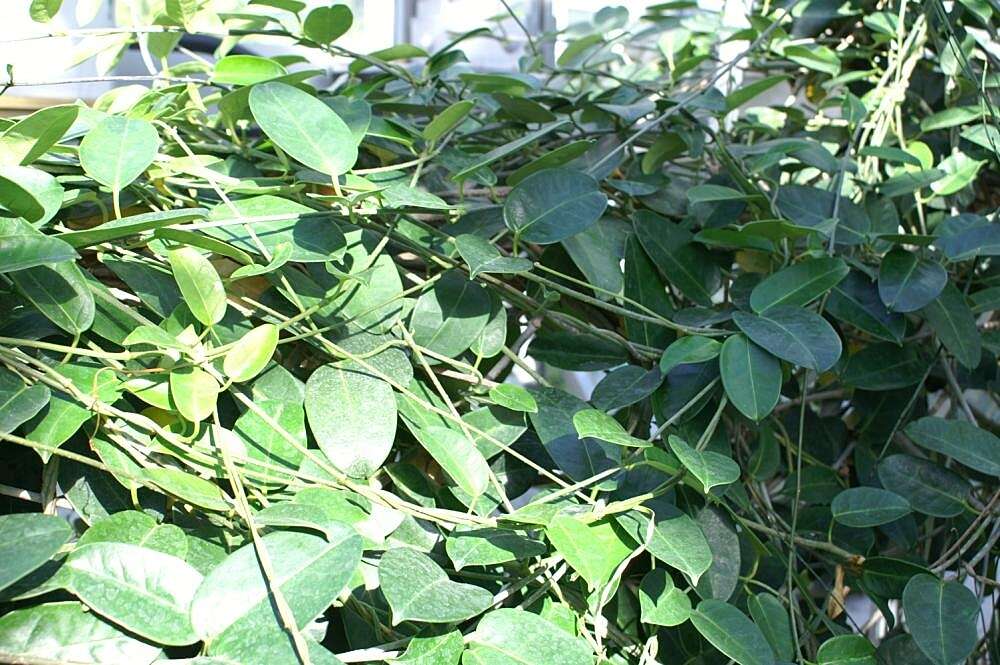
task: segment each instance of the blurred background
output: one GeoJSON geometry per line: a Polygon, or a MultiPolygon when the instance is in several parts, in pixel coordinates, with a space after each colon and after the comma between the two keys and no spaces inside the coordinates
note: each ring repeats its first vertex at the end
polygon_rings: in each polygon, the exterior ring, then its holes
{"type": "MultiPolygon", "coordinates": [[[[1,0],[0,11],[0,67],[12,72],[18,87],[0,96],[0,114],[10,115],[52,104],[80,99],[89,103],[113,87],[128,84],[119,77],[149,75],[150,58],[136,48],[121,50],[122,34],[107,34],[111,26],[148,26],[151,0],[65,0],[58,14],[47,24],[31,20],[28,0],[1,0]],[[98,80],[112,74],[117,80],[98,80]]],[[[502,40],[484,36],[462,45],[474,68],[515,72],[525,44],[524,34],[500,0],[338,0],[351,8],[355,16],[353,27],[337,44],[351,51],[365,53],[407,42],[431,52],[457,35],[488,24],[502,40]]],[[[609,3],[628,12],[630,21],[640,18],[650,7],[669,3],[625,0],[508,0],[509,5],[532,35],[556,32],[561,38],[546,47],[545,57],[553,62],[575,35],[586,31],[609,3]]],[[[254,15],[275,15],[275,8],[287,1],[308,8],[332,4],[329,0],[227,0],[233,12],[252,23],[254,15]]],[[[697,0],[697,8],[719,12],[723,25],[729,28],[743,27],[750,0],[697,0]]],[[[284,38],[241,40],[237,51],[266,55],[297,52],[284,38]]],[[[302,48],[297,51],[309,58],[307,66],[323,69],[332,82],[349,61],[329,55],[318,61],[316,51],[302,48]]],[[[185,38],[184,49],[210,60],[220,41],[207,35],[203,38],[185,38]]],[[[204,25],[204,32],[212,33],[212,25],[204,25]]]]}

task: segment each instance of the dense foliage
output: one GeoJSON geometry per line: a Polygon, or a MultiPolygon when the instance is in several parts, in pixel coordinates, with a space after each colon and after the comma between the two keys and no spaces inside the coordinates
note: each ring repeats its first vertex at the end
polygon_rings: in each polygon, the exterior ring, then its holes
{"type": "MultiPolygon", "coordinates": [[[[123,28],[83,30],[79,54],[107,69],[134,46],[151,72],[86,104],[53,106],[2,124],[0,148],[0,661],[25,662],[347,663],[585,665],[589,663],[894,664],[998,662],[995,613],[1000,463],[995,306],[1000,299],[996,98],[999,8],[993,0],[763,3],[738,31],[686,0],[651,5],[641,18],[611,7],[561,33],[527,36],[509,15],[430,54],[407,43],[363,56],[337,46],[353,19],[343,4],[306,11],[298,0],[128,0],[118,3],[123,28]],[[483,38],[524,44],[519,72],[477,72],[462,49],[483,38]],[[303,56],[253,56],[256,35],[340,57],[350,66],[324,84],[303,56]],[[185,33],[221,36],[213,59],[187,49],[185,33]],[[585,402],[572,371],[602,372],[585,402]]],[[[43,22],[60,9],[59,0],[35,0],[18,8],[43,22]]]]}

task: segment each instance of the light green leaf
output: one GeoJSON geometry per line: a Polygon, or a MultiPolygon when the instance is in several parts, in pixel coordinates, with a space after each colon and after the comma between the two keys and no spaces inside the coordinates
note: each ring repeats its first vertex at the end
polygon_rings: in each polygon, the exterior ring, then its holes
{"type": "Polygon", "coordinates": [[[193,629],[189,615],[192,600],[203,576],[181,559],[152,549],[124,543],[99,542],[80,547],[70,554],[62,569],[66,587],[94,611],[136,634],[158,643],[168,645],[181,645],[193,643],[198,639],[193,629]]]}
{"type": "Polygon", "coordinates": [[[676,626],[688,620],[692,607],[689,597],[674,585],[672,578],[662,569],[655,569],[646,574],[639,587],[639,600],[642,623],[664,626],[676,626]]]}
{"type": "Polygon", "coordinates": [[[255,119],[266,135],[287,154],[311,168],[331,176],[336,176],[347,172],[357,160],[357,143],[350,129],[332,109],[310,94],[285,83],[272,82],[255,85],[249,94],[249,105],[255,119]]]}
{"type": "Polygon", "coordinates": [[[169,250],[168,257],[175,279],[188,307],[197,319],[207,327],[220,322],[226,312],[227,300],[225,289],[219,276],[212,264],[195,248],[187,246],[169,250]]]}
{"type": "Polygon", "coordinates": [[[596,662],[591,650],[585,641],[567,632],[538,615],[520,609],[502,608],[486,614],[468,638],[468,648],[463,657],[475,665],[592,665],[596,662]]]}
{"type": "Polygon", "coordinates": [[[428,141],[436,141],[449,131],[458,125],[471,111],[475,104],[474,100],[461,100],[450,105],[433,118],[424,128],[422,132],[423,138],[428,141]]]}
{"type": "Polygon", "coordinates": [[[677,436],[671,435],[668,440],[671,449],[680,461],[701,483],[706,493],[714,487],[733,483],[740,478],[740,467],[732,459],[711,451],[700,451],[693,448],[677,436]]]}
{"type": "Polygon", "coordinates": [[[168,467],[158,467],[145,470],[144,476],[153,484],[163,491],[191,504],[210,510],[219,511],[230,511],[232,503],[218,485],[180,469],[168,467]]]}
{"type": "Polygon", "coordinates": [[[292,644],[274,607],[271,589],[277,588],[286,600],[299,631],[325,610],[342,592],[359,565],[362,552],[362,538],[350,527],[344,525],[327,539],[316,535],[294,531],[277,531],[264,535],[261,541],[275,573],[269,580],[263,575],[254,544],[247,544],[231,554],[207,575],[195,594],[191,607],[191,621],[199,638],[210,641],[209,655],[225,655],[230,652],[252,654],[257,662],[295,662],[292,644]]]}
{"type": "Polygon", "coordinates": [[[569,514],[557,514],[546,528],[546,534],[554,547],[566,560],[569,564],[587,583],[590,588],[596,588],[608,583],[619,564],[633,551],[624,532],[613,520],[608,518],[588,523],[582,517],[569,514]]]}
{"type": "Polygon", "coordinates": [[[362,368],[346,364],[320,366],[311,374],[306,385],[305,408],[310,428],[321,449],[335,466],[353,476],[366,477],[378,470],[390,453],[395,437],[397,418],[396,402],[391,386],[362,368]]]}
{"type": "Polygon", "coordinates": [[[103,620],[80,603],[72,601],[63,601],[39,605],[16,610],[0,618],[0,658],[13,661],[36,662],[43,660],[72,663],[132,663],[136,665],[147,665],[162,655],[159,647],[146,643],[126,634],[103,620]]]}
{"type": "Polygon", "coordinates": [[[145,120],[120,116],[108,116],[87,133],[81,142],[79,152],[81,166],[90,177],[115,192],[120,191],[139,177],[153,161],[160,147],[160,140],[155,128],[151,123],[145,120]]]}
{"type": "Polygon", "coordinates": [[[449,428],[438,426],[431,426],[416,431],[415,433],[420,443],[434,459],[448,474],[460,489],[470,496],[477,497],[485,492],[489,484],[490,469],[483,455],[464,434],[449,428]]]}
{"type": "Polygon", "coordinates": [[[867,638],[861,635],[841,635],[826,640],[819,648],[817,652],[817,665],[878,665],[875,647],[867,638]]]}
{"type": "Polygon", "coordinates": [[[337,4],[327,7],[316,7],[309,12],[303,24],[303,32],[306,37],[322,45],[330,44],[348,31],[353,23],[353,15],[349,7],[343,4],[337,4]]]}
{"type": "Polygon", "coordinates": [[[170,400],[182,416],[193,423],[197,423],[211,416],[215,410],[217,400],[221,387],[213,376],[199,367],[192,366],[171,370],[169,377],[170,400]]]}
{"type": "Polygon", "coordinates": [[[496,246],[487,240],[471,234],[464,234],[455,238],[455,245],[463,259],[469,267],[469,277],[474,280],[477,275],[484,273],[493,273],[504,274],[526,272],[532,270],[533,264],[529,259],[517,257],[502,256],[496,246]]]}
{"type": "Polygon", "coordinates": [[[478,566],[485,566],[514,561],[520,561],[544,554],[547,550],[544,544],[523,534],[508,529],[490,528],[454,530],[445,541],[446,552],[457,570],[469,565],[478,566]]]}
{"type": "Polygon", "coordinates": [[[480,587],[451,581],[443,569],[428,556],[408,547],[396,547],[385,552],[379,563],[379,577],[381,588],[392,611],[393,626],[406,621],[414,621],[426,623],[453,623],[473,617],[488,608],[492,602],[492,593],[480,587]]]}
{"type": "Polygon", "coordinates": [[[232,380],[236,382],[245,382],[257,376],[267,365],[271,360],[277,346],[279,335],[278,328],[272,324],[263,324],[253,329],[240,338],[225,356],[223,366],[225,374],[232,380]]]}
{"type": "Polygon", "coordinates": [[[619,422],[612,417],[597,409],[585,409],[574,414],[573,423],[579,436],[583,438],[593,438],[620,446],[641,448],[652,446],[651,442],[630,435],[619,422]]]}
{"type": "Polygon", "coordinates": [[[57,238],[45,235],[23,220],[15,218],[0,218],[0,272],[11,272],[37,266],[75,260],[78,256],[71,246],[57,238]]]}
{"type": "Polygon", "coordinates": [[[508,409],[520,412],[533,413],[537,413],[538,409],[537,403],[529,391],[521,386],[513,384],[499,384],[491,388],[489,394],[491,399],[497,404],[508,409]]]}
{"type": "Polygon", "coordinates": [[[215,63],[212,80],[217,83],[244,86],[251,85],[286,75],[288,71],[281,64],[269,58],[259,56],[239,54],[241,55],[229,55],[221,58],[215,63]]]}
{"type": "Polygon", "coordinates": [[[692,335],[687,335],[679,338],[668,346],[661,356],[659,363],[660,372],[664,375],[668,374],[671,370],[679,365],[705,362],[718,356],[722,346],[717,340],[707,337],[692,335]]]}
{"type": "Polygon", "coordinates": [[[53,176],[46,172],[32,167],[12,165],[0,166],[0,205],[15,215],[39,226],[51,220],[59,210],[63,201],[64,189],[53,176]]]}
{"type": "Polygon", "coordinates": [[[0,165],[28,165],[43,155],[54,145],[59,142],[73,124],[78,115],[79,107],[75,105],[57,105],[38,110],[9,127],[0,134],[0,165]]]}

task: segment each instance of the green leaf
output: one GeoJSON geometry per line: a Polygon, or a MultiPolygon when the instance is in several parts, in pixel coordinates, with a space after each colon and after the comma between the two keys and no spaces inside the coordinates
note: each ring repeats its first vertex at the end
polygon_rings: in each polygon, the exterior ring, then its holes
{"type": "Polygon", "coordinates": [[[206,233],[254,255],[269,255],[273,261],[283,244],[291,247],[291,251],[287,260],[299,262],[322,262],[341,258],[347,245],[347,241],[341,229],[328,215],[291,200],[269,195],[262,195],[233,201],[230,205],[222,204],[212,209],[209,219],[220,225],[205,229],[206,233]]]}
{"type": "Polygon", "coordinates": [[[700,634],[719,651],[740,665],[774,665],[775,661],[772,649],[758,627],[744,614],[733,606],[723,601],[712,599],[707,599],[700,602],[696,609],[691,613],[691,621],[700,634]]]}
{"type": "Polygon", "coordinates": [[[5,129],[0,136],[0,165],[28,165],[43,155],[63,138],[78,117],[79,107],[75,105],[59,105],[40,109],[5,129]]]}
{"type": "Polygon", "coordinates": [[[900,249],[894,249],[884,256],[880,264],[878,280],[879,296],[890,310],[900,312],[913,312],[925,306],[939,296],[947,281],[947,273],[941,265],[926,259],[922,259],[916,254],[900,249]]]}
{"type": "Polygon", "coordinates": [[[203,576],[181,559],[149,548],[123,543],[99,542],[80,547],[70,554],[61,570],[65,586],[93,610],[117,624],[140,636],[164,645],[184,645],[197,641],[189,615],[192,600],[203,576]]]}
{"type": "Polygon", "coordinates": [[[489,485],[490,469],[484,456],[464,434],[446,427],[430,426],[419,430],[415,433],[419,442],[465,494],[475,497],[482,496],[489,485]]]}
{"type": "Polygon", "coordinates": [[[911,506],[906,499],[887,490],[871,487],[854,487],[840,492],[833,500],[831,507],[834,519],[845,526],[858,528],[871,527],[889,523],[907,515],[911,512],[911,506]]]}
{"type": "Polygon", "coordinates": [[[845,384],[866,390],[883,391],[914,385],[923,379],[928,363],[912,346],[900,346],[889,343],[873,343],[848,358],[842,374],[842,379],[845,384]]]}
{"type": "Polygon", "coordinates": [[[954,472],[930,461],[904,454],[897,454],[885,458],[878,465],[877,469],[879,480],[885,488],[906,499],[916,512],[943,518],[954,517],[962,513],[965,508],[965,500],[971,488],[970,484],[961,476],[954,472]]]}
{"type": "Polygon", "coordinates": [[[721,454],[710,451],[700,451],[693,448],[677,436],[671,435],[669,439],[670,448],[687,470],[698,479],[707,494],[713,487],[731,484],[740,478],[740,466],[731,459],[721,454]]]}
{"type": "Polygon", "coordinates": [[[855,271],[851,273],[839,284],[833,288],[826,302],[826,311],[836,318],[874,336],[879,339],[898,343],[903,337],[905,330],[905,318],[897,313],[890,313],[879,297],[876,286],[865,276],[855,271]]]}
{"type": "Polygon", "coordinates": [[[329,176],[337,176],[351,169],[358,158],[357,143],[350,129],[334,111],[315,97],[286,83],[270,82],[256,85],[252,88],[249,97],[249,105],[255,119],[265,134],[282,150],[305,165],[329,176]]]}
{"type": "Polygon", "coordinates": [[[230,55],[220,58],[215,64],[212,79],[214,83],[244,86],[251,85],[286,75],[287,71],[284,66],[272,59],[259,56],[239,54],[241,55],[230,55]]]}
{"type": "Polygon", "coordinates": [[[151,123],[145,120],[120,116],[108,116],[91,129],[81,141],[79,151],[80,164],[88,176],[115,192],[119,192],[134,181],[150,166],[157,154],[160,146],[160,140],[155,128],[151,123]]]}
{"type": "Polygon", "coordinates": [[[663,277],[678,288],[684,296],[701,306],[711,306],[712,296],[721,284],[719,272],[705,248],[693,242],[693,236],[686,230],[677,225],[649,212],[641,211],[633,216],[633,226],[640,244],[663,277]]]}
{"type": "Polygon", "coordinates": [[[309,12],[303,24],[303,32],[306,37],[322,45],[329,44],[348,32],[353,23],[353,14],[348,6],[343,4],[337,4],[329,7],[316,7],[309,12]]]}
{"type": "Polygon", "coordinates": [[[0,589],[4,589],[43,565],[47,561],[72,537],[72,530],[66,520],[58,516],[33,513],[20,513],[0,516],[0,555],[4,563],[0,571],[0,589]]]}
{"type": "Polygon", "coordinates": [[[362,552],[362,538],[345,524],[335,534],[331,533],[327,538],[297,531],[277,531],[264,535],[261,541],[274,572],[271,578],[264,577],[254,544],[246,544],[228,556],[208,574],[195,593],[190,612],[192,622],[198,637],[209,642],[209,655],[251,654],[260,662],[295,662],[295,657],[288,635],[274,606],[271,589],[279,589],[300,632],[341,594],[359,565],[362,552]]]}
{"type": "Polygon", "coordinates": [[[679,365],[705,362],[719,356],[722,346],[717,340],[709,337],[690,335],[679,338],[668,346],[660,358],[659,367],[661,374],[665,375],[679,365]]]}
{"type": "Polygon", "coordinates": [[[216,408],[218,395],[221,391],[220,385],[212,375],[199,367],[193,366],[172,370],[169,376],[169,382],[170,400],[182,416],[193,423],[201,422],[212,415],[216,408]]]}
{"type": "Polygon", "coordinates": [[[445,540],[446,551],[456,570],[470,565],[477,566],[487,566],[514,561],[520,561],[544,554],[548,550],[543,543],[520,533],[506,529],[489,528],[456,530],[445,540]]]}
{"type": "Polygon", "coordinates": [[[796,63],[813,70],[825,73],[831,76],[839,76],[841,69],[841,62],[835,51],[823,45],[794,45],[785,47],[784,56],[796,63]]]}
{"type": "Polygon", "coordinates": [[[771,593],[763,592],[748,597],[747,606],[751,617],[771,646],[777,658],[783,661],[792,661],[794,657],[794,645],[791,625],[788,611],[777,597],[771,593]]]}
{"type": "Polygon", "coordinates": [[[0,166],[0,205],[15,215],[39,226],[51,220],[60,209],[63,201],[64,189],[53,176],[46,172],[32,167],[12,165],[0,166]]]}
{"type": "Polygon", "coordinates": [[[931,417],[924,417],[908,425],[904,431],[913,442],[924,448],[953,458],[962,464],[985,474],[1000,477],[1000,440],[993,434],[966,421],[931,417]]]}
{"type": "Polygon", "coordinates": [[[75,248],[81,248],[104,242],[118,239],[163,227],[182,223],[204,217],[208,211],[200,207],[183,209],[153,212],[130,216],[108,222],[90,229],[60,233],[56,237],[66,242],[75,248]]]}
{"type": "Polygon", "coordinates": [[[976,320],[964,296],[953,282],[949,282],[934,301],[923,308],[921,312],[944,346],[966,368],[973,371],[979,364],[982,353],[982,338],[977,327],[976,320]]]}
{"type": "Polygon", "coordinates": [[[773,307],[782,306],[803,306],[827,292],[843,280],[850,270],[843,259],[828,257],[801,262],[771,275],[754,288],[750,297],[751,308],[757,313],[763,313],[773,307]]]}
{"type": "Polygon", "coordinates": [[[733,316],[736,325],[755,343],[774,355],[795,364],[820,372],[830,369],[840,358],[842,348],[840,338],[831,326],[820,316],[810,311],[793,307],[778,306],[770,309],[765,313],[757,316],[738,311],[733,316]]]}
{"type": "Polygon", "coordinates": [[[663,374],[659,368],[647,369],[641,366],[627,365],[613,370],[606,375],[594,388],[590,401],[597,407],[603,410],[610,411],[623,408],[638,403],[650,396],[663,383],[663,374]]]}
{"type": "Polygon", "coordinates": [[[62,5],[62,0],[31,0],[29,7],[29,14],[34,21],[44,23],[51,21],[59,11],[62,5]]]}
{"type": "Polygon", "coordinates": [[[921,651],[936,665],[953,665],[964,661],[972,652],[977,642],[977,619],[980,613],[980,603],[974,594],[960,583],[952,581],[946,582],[936,577],[924,574],[914,576],[907,584],[902,596],[902,607],[907,620],[907,629],[921,651]]]}
{"type": "Polygon", "coordinates": [[[150,482],[165,492],[177,497],[181,500],[209,510],[226,512],[230,510],[232,502],[216,484],[182,470],[168,467],[158,467],[145,470],[144,475],[150,482]]]}
{"type": "Polygon", "coordinates": [[[471,100],[463,100],[454,103],[447,107],[431,120],[424,128],[422,132],[423,138],[428,141],[436,141],[452,129],[459,125],[470,112],[475,105],[475,102],[471,100]]]}
{"type": "Polygon", "coordinates": [[[226,354],[224,358],[223,369],[226,375],[234,382],[243,382],[253,379],[266,367],[271,360],[277,346],[279,335],[278,328],[272,324],[263,324],[256,327],[244,335],[226,354]]]}
{"type": "Polygon", "coordinates": [[[51,395],[50,389],[42,383],[36,383],[29,386],[17,375],[5,368],[0,368],[0,433],[5,434],[13,432],[17,427],[31,419],[49,403],[51,395]]]}
{"type": "Polygon", "coordinates": [[[530,271],[533,267],[532,261],[526,258],[502,256],[496,246],[481,237],[469,234],[464,234],[455,238],[455,245],[463,259],[469,267],[469,279],[475,279],[477,275],[484,273],[509,274],[530,271]]]}
{"type": "Polygon", "coordinates": [[[393,390],[389,384],[359,367],[344,365],[322,365],[311,374],[306,385],[305,408],[310,428],[320,448],[335,466],[353,476],[366,477],[378,470],[390,453],[396,433],[397,410],[393,390]]]}
{"type": "Polygon", "coordinates": [[[826,640],[819,648],[817,652],[817,665],[878,665],[875,647],[867,638],[861,635],[841,635],[826,640]]]}
{"type": "Polygon", "coordinates": [[[532,174],[519,183],[509,194],[504,205],[503,214],[506,225],[520,240],[538,244],[551,244],[568,238],[584,230],[599,219],[607,207],[607,198],[600,190],[595,179],[580,172],[564,169],[549,169],[532,174]]]}
{"type": "MultiPolygon", "coordinates": [[[[673,508],[672,511],[657,515],[651,539],[646,548],[655,558],[685,574],[693,585],[697,585],[701,577],[711,567],[713,555],[703,530],[690,516],[673,508]]],[[[644,542],[649,520],[644,516],[637,513],[631,513],[619,518],[619,522],[639,544],[644,542]]]]}
{"type": "Polygon", "coordinates": [[[753,421],[758,422],[771,413],[778,402],[783,377],[780,362],[773,356],[765,351],[742,335],[738,334],[729,337],[722,346],[720,357],[720,366],[721,378],[728,398],[738,410],[753,421]]]}
{"type": "Polygon", "coordinates": [[[467,650],[463,655],[463,660],[469,660],[470,664],[497,665],[504,663],[522,665],[594,665],[595,659],[590,648],[585,641],[535,614],[520,609],[503,608],[487,613],[468,637],[467,650]]]}
{"type": "Polygon", "coordinates": [[[642,623],[664,626],[676,626],[688,620],[692,607],[689,597],[674,585],[672,578],[662,569],[653,569],[643,578],[639,587],[639,600],[642,623]]]}
{"type": "Polygon", "coordinates": [[[592,522],[586,522],[582,517],[569,514],[557,514],[546,528],[546,534],[555,549],[564,557],[567,562],[587,583],[590,588],[596,588],[608,583],[618,566],[631,554],[632,550],[623,532],[612,519],[608,518],[592,522]]]}
{"type": "Polygon", "coordinates": [[[410,323],[414,341],[419,345],[450,358],[458,356],[474,342],[488,322],[491,311],[491,302],[488,292],[480,285],[467,279],[458,271],[452,270],[444,273],[436,283],[417,300],[411,316],[410,323]]]}
{"type": "Polygon", "coordinates": [[[625,447],[649,447],[653,443],[630,435],[619,422],[612,417],[597,409],[585,409],[574,414],[573,423],[579,436],[583,438],[592,438],[625,447]]]}
{"type": "Polygon", "coordinates": [[[197,249],[187,246],[169,250],[168,257],[177,284],[192,314],[204,325],[211,326],[221,321],[226,312],[227,300],[225,289],[219,276],[212,264],[197,249]]]}
{"type": "Polygon", "coordinates": [[[473,160],[470,164],[451,176],[453,180],[460,181],[479,170],[513,153],[517,152],[546,135],[564,126],[569,122],[564,120],[553,122],[543,126],[536,130],[523,135],[512,141],[507,142],[473,160]]]}
{"type": "Polygon", "coordinates": [[[94,324],[96,307],[93,294],[80,268],[72,262],[62,262],[48,265],[42,265],[10,273],[8,277],[15,285],[23,296],[28,300],[47,318],[61,329],[74,335],[87,331],[94,324]]]}
{"type": "Polygon", "coordinates": [[[513,384],[498,384],[490,389],[489,394],[491,399],[497,404],[508,409],[520,412],[533,413],[537,413],[538,409],[537,403],[529,391],[521,386],[513,384]]]}
{"type": "Polygon", "coordinates": [[[0,618],[0,653],[4,659],[37,662],[43,660],[78,663],[128,663],[149,664],[161,655],[160,648],[130,636],[104,621],[79,602],[64,601],[39,605],[16,610],[0,618]]]}
{"type": "Polygon", "coordinates": [[[75,260],[78,256],[72,247],[59,239],[44,235],[32,226],[17,218],[0,219],[0,272],[11,272],[37,266],[75,260]]]}
{"type": "Polygon", "coordinates": [[[158,524],[154,516],[135,510],[119,512],[98,520],[84,532],[77,542],[77,547],[98,542],[119,542],[142,546],[181,558],[185,557],[188,549],[187,538],[183,530],[173,524],[158,524]]]}
{"type": "Polygon", "coordinates": [[[480,587],[451,581],[443,569],[426,555],[408,547],[397,547],[384,552],[379,563],[379,579],[382,591],[392,611],[393,626],[406,621],[414,621],[426,623],[453,623],[473,617],[487,609],[492,603],[492,593],[480,587]]]}
{"type": "Polygon", "coordinates": [[[463,634],[457,630],[453,630],[441,635],[415,636],[409,643],[403,655],[394,661],[398,663],[409,665],[457,665],[464,650],[463,634]]]}

